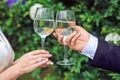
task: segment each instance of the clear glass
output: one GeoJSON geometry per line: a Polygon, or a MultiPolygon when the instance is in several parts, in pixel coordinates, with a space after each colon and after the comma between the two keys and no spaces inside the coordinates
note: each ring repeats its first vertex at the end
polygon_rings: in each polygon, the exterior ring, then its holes
{"type": "Polygon", "coordinates": [[[42,49],[44,49],[44,46],[46,37],[52,33],[54,29],[54,13],[53,9],[49,8],[37,8],[34,19],[34,29],[37,34],[41,37],[42,41],[41,40],[42,49]]]}
{"type": "Polygon", "coordinates": [[[74,62],[72,62],[68,59],[67,50],[66,38],[74,31],[74,28],[76,24],[75,18],[75,14],[74,11],[70,10],[64,10],[62,11],[58,11],[56,15],[56,26],[55,30],[58,35],[63,35],[64,37],[63,41],[64,43],[64,59],[62,61],[58,61],[57,64],[62,65],[74,65],[74,62]]]}

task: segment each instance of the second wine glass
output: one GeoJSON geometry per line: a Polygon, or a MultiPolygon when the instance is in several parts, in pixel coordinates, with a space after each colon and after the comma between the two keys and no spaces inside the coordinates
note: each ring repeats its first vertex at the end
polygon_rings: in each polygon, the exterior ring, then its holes
{"type": "Polygon", "coordinates": [[[75,20],[75,16],[74,11],[70,10],[64,10],[62,11],[58,11],[56,15],[56,29],[55,30],[58,35],[63,35],[64,37],[63,41],[64,43],[64,59],[62,61],[58,61],[57,64],[62,65],[74,65],[74,62],[72,62],[68,59],[67,50],[67,46],[66,41],[65,41],[68,36],[74,31],[75,23],[76,25],[75,20]]]}
{"type": "Polygon", "coordinates": [[[44,48],[45,38],[53,32],[54,28],[54,12],[52,8],[37,8],[34,19],[34,29],[37,34],[41,37],[42,41],[41,40],[42,48],[43,50],[44,48]]]}

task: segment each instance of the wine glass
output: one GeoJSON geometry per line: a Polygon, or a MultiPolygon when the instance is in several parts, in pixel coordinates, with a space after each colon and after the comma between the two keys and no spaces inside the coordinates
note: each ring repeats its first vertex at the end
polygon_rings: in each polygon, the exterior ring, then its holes
{"type": "Polygon", "coordinates": [[[39,6],[36,10],[35,16],[34,19],[34,29],[37,34],[41,37],[42,41],[41,40],[42,48],[43,49],[44,49],[44,45],[46,37],[52,33],[54,29],[54,12],[52,8],[39,8],[39,6]]]}
{"type": "Polygon", "coordinates": [[[67,50],[66,38],[74,31],[75,23],[76,25],[75,19],[75,15],[74,11],[70,10],[65,10],[61,11],[57,11],[56,18],[56,26],[55,30],[58,35],[63,35],[64,36],[63,40],[64,44],[64,59],[62,61],[58,61],[57,64],[62,65],[74,65],[74,62],[72,62],[68,59],[67,50]]]}

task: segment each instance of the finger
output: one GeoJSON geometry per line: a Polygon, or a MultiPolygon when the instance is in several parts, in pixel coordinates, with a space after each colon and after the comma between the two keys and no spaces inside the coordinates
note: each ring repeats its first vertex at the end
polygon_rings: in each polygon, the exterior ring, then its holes
{"type": "Polygon", "coordinates": [[[30,63],[36,63],[36,59],[38,61],[46,60],[45,59],[52,57],[52,55],[50,54],[41,54],[39,55],[31,56],[29,60],[30,61],[32,62],[30,63]]]}
{"type": "Polygon", "coordinates": [[[53,35],[55,38],[59,38],[58,37],[57,33],[53,33],[53,35]]]}
{"type": "Polygon", "coordinates": [[[29,52],[34,55],[43,54],[49,54],[49,52],[45,50],[37,50],[29,52]]]}
{"type": "Polygon", "coordinates": [[[78,33],[75,31],[71,34],[70,34],[66,40],[66,42],[69,46],[71,43],[72,38],[78,33]]]}
{"type": "Polygon", "coordinates": [[[53,55],[49,54],[41,54],[40,57],[45,58],[49,58],[53,55]]]}
{"type": "Polygon", "coordinates": [[[40,58],[33,59],[29,61],[31,65],[32,64],[35,64],[45,60],[49,58],[42,58],[38,57],[40,58]]]}
{"type": "Polygon", "coordinates": [[[75,30],[76,32],[80,32],[82,28],[79,26],[75,26],[75,30]]]}
{"type": "Polygon", "coordinates": [[[71,46],[73,46],[76,42],[76,40],[80,37],[80,33],[76,33],[78,34],[72,38],[71,42],[71,46]]]}
{"type": "Polygon", "coordinates": [[[41,62],[45,60],[48,60],[48,58],[37,58],[36,61],[37,63],[41,62]]]}
{"type": "Polygon", "coordinates": [[[52,54],[42,54],[34,56],[34,58],[48,58],[52,57],[52,54]]]}
{"type": "Polygon", "coordinates": [[[47,64],[48,65],[52,65],[55,64],[51,61],[48,61],[47,64]]]}
{"type": "Polygon", "coordinates": [[[70,27],[74,28],[76,25],[76,23],[74,22],[69,21],[68,24],[70,27]]]}
{"type": "Polygon", "coordinates": [[[58,41],[60,44],[64,44],[63,41],[63,37],[64,39],[63,35],[61,35],[58,37],[58,41]]]}
{"type": "Polygon", "coordinates": [[[46,59],[33,65],[32,66],[32,67],[36,68],[40,67],[44,65],[48,62],[48,59],[46,59]]]}
{"type": "Polygon", "coordinates": [[[42,68],[53,65],[53,62],[49,61],[47,63],[39,67],[41,67],[42,68]]]}

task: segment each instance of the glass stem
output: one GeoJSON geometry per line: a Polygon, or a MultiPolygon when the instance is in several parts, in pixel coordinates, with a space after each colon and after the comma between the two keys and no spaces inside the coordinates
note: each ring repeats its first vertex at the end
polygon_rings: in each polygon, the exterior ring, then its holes
{"type": "Polygon", "coordinates": [[[64,60],[67,61],[69,60],[66,58],[68,58],[67,51],[67,45],[64,45],[64,60]]]}
{"type": "Polygon", "coordinates": [[[41,45],[42,43],[42,48],[44,51],[45,39],[45,38],[42,38],[41,45]]]}

